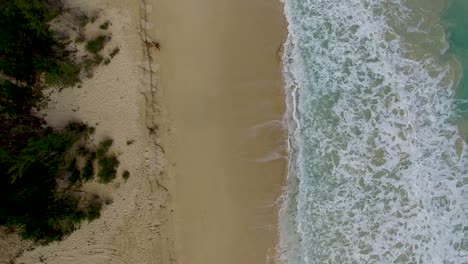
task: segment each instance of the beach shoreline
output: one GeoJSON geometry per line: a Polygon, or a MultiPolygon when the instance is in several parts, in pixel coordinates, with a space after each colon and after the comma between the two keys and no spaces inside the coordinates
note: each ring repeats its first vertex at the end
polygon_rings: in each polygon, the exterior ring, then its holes
{"type": "Polygon", "coordinates": [[[165,118],[161,130],[162,141],[168,159],[167,174],[169,190],[173,196],[175,244],[178,263],[204,264],[219,263],[228,264],[233,263],[277,263],[278,225],[279,201],[285,176],[286,162],[286,133],[283,120],[285,104],[281,64],[281,51],[286,32],[281,2],[260,0],[223,1],[207,0],[202,2],[153,0],[155,15],[155,38],[159,41],[161,49],[159,60],[161,77],[160,88],[165,118]]]}
{"type": "Polygon", "coordinates": [[[274,0],[211,0],[195,1],[135,0],[130,3],[122,0],[77,0],[69,3],[72,7],[99,13],[95,26],[109,19],[112,39],[107,49],[119,47],[120,51],[109,64],[98,68],[92,78],[83,80],[80,88],[76,87],[53,93],[46,118],[50,125],[60,128],[70,120],[81,120],[97,128],[94,137],[96,141],[109,137],[115,141],[111,149],[118,156],[120,163],[118,175],[127,169],[132,174],[128,180],[118,177],[112,184],[102,185],[95,183],[84,184],[84,190],[114,201],[103,208],[99,219],[81,224],[80,228],[62,241],[34,248],[22,246],[26,251],[15,257],[15,262],[24,264],[44,262],[53,264],[92,263],[211,264],[239,264],[278,263],[277,246],[279,241],[278,216],[287,160],[286,145],[286,130],[284,121],[285,101],[281,64],[281,55],[286,29],[281,2],[274,0]]]}

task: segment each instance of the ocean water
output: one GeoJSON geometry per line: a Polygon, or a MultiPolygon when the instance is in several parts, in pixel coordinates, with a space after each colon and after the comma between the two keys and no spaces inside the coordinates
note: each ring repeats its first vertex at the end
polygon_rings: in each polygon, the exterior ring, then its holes
{"type": "Polygon", "coordinates": [[[283,60],[287,94],[290,162],[288,180],[280,213],[280,240],[279,251],[282,262],[287,264],[364,263],[468,263],[468,130],[468,0],[285,0],[285,12],[289,25],[283,60]]]}

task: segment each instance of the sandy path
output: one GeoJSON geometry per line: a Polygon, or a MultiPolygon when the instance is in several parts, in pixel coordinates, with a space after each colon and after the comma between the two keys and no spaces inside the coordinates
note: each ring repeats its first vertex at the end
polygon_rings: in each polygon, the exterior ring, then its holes
{"type": "Polygon", "coordinates": [[[284,34],[284,22],[280,3],[274,0],[153,0],[156,14],[156,33],[161,45],[161,87],[169,121],[164,126],[166,133],[163,140],[170,165],[167,173],[172,180],[171,188],[175,198],[174,209],[178,256],[181,264],[252,264],[273,263],[277,234],[277,210],[275,202],[279,195],[284,174],[282,115],[284,108],[279,52],[284,34]]]}

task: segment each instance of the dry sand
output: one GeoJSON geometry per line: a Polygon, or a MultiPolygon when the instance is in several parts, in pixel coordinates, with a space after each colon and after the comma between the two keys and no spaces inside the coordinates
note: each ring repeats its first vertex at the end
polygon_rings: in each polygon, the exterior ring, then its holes
{"type": "Polygon", "coordinates": [[[182,264],[253,264],[274,263],[277,238],[277,200],[280,195],[285,166],[284,151],[284,136],[282,122],[284,104],[279,53],[284,35],[284,22],[281,4],[275,0],[155,0],[157,36],[161,43],[161,86],[168,120],[164,125],[163,141],[170,165],[167,172],[172,181],[170,190],[174,195],[174,213],[176,236],[176,252],[182,264]]]}

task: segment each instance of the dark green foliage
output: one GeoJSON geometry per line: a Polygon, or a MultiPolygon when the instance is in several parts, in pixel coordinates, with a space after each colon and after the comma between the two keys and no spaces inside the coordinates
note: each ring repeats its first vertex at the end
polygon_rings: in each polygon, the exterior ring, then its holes
{"type": "Polygon", "coordinates": [[[90,131],[94,131],[94,128],[89,126],[82,122],[76,121],[72,121],[74,122],[70,122],[65,126],[64,130],[71,133],[79,135],[86,135],[90,133],[90,131]]]}
{"type": "Polygon", "coordinates": [[[104,156],[103,156],[98,159],[99,171],[97,177],[98,175],[98,181],[105,184],[109,183],[114,179],[116,178],[117,168],[119,164],[119,162],[115,155],[108,155],[104,156]]]}
{"type": "Polygon", "coordinates": [[[35,199],[30,201],[30,206],[26,209],[29,213],[17,222],[9,223],[10,225],[23,226],[22,238],[27,239],[38,240],[44,242],[49,242],[61,239],[75,230],[78,223],[87,218],[88,214],[84,211],[78,210],[78,199],[71,196],[57,196],[52,193],[48,195],[51,197],[46,197],[46,193],[41,197],[39,193],[34,196],[35,199]],[[46,207],[46,202],[48,203],[48,207],[46,207]],[[39,200],[36,198],[42,198],[39,200]]]}
{"type": "Polygon", "coordinates": [[[75,157],[70,164],[67,170],[68,171],[72,173],[68,179],[71,184],[75,184],[79,182],[80,180],[80,175],[81,173],[77,167],[76,161],[75,157]]]}
{"type": "Polygon", "coordinates": [[[96,158],[96,154],[95,152],[91,152],[85,164],[81,173],[81,178],[83,181],[87,181],[91,180],[94,175],[94,161],[96,158]]]}
{"type": "Polygon", "coordinates": [[[86,72],[90,72],[97,63],[96,62],[95,58],[93,57],[91,58],[87,58],[83,60],[82,65],[82,66],[85,71],[86,72]]]}
{"type": "Polygon", "coordinates": [[[90,78],[93,76],[93,69],[102,62],[103,58],[101,55],[97,54],[96,54],[89,58],[84,59],[81,65],[85,72],[87,77],[90,78]]]}
{"type": "Polygon", "coordinates": [[[22,227],[22,237],[36,240],[47,241],[59,239],[73,231],[76,223],[87,217],[86,212],[78,208],[78,201],[71,194],[59,190],[56,179],[67,170],[71,172],[70,181],[75,181],[79,174],[75,159],[67,167],[65,162],[68,149],[84,134],[81,129],[77,129],[75,124],[62,131],[57,131],[47,128],[32,134],[28,134],[27,142],[19,150],[5,145],[0,145],[0,225],[22,227]]]}
{"type": "Polygon", "coordinates": [[[125,170],[122,174],[123,179],[128,180],[128,179],[130,176],[130,172],[126,170],[126,172],[125,170]]]}
{"type": "Polygon", "coordinates": [[[101,55],[98,54],[94,56],[94,59],[95,65],[99,65],[104,59],[101,55]]]}
{"type": "Polygon", "coordinates": [[[83,157],[87,156],[89,154],[89,150],[88,149],[85,145],[81,144],[81,146],[80,144],[76,150],[76,154],[83,157]]]}
{"type": "Polygon", "coordinates": [[[47,70],[46,77],[46,84],[49,85],[63,87],[69,87],[74,85],[80,82],[80,75],[81,69],[80,65],[76,64],[73,62],[68,61],[64,61],[58,62],[53,65],[47,70]]]}
{"type": "Polygon", "coordinates": [[[30,112],[33,107],[37,108],[43,101],[41,92],[29,86],[20,86],[16,85],[11,82],[6,80],[0,83],[0,113],[6,114],[12,117],[19,115],[26,114],[30,112]]]}
{"type": "Polygon", "coordinates": [[[91,201],[90,205],[87,210],[87,217],[88,221],[92,221],[100,217],[100,212],[102,208],[102,203],[96,200],[95,201],[91,201]]]}
{"type": "MultiPolygon", "coordinates": [[[[20,231],[23,238],[47,242],[60,239],[72,232],[83,219],[91,220],[99,217],[103,201],[96,199],[86,202],[78,188],[83,181],[91,180],[94,174],[94,163],[98,153],[90,151],[86,146],[90,139],[89,135],[94,133],[94,129],[81,122],[71,122],[63,130],[57,130],[48,126],[38,112],[47,102],[49,98],[42,93],[43,83],[41,76],[45,76],[45,84],[63,87],[79,83],[80,67],[87,65],[79,65],[72,60],[72,56],[65,49],[66,43],[70,42],[68,35],[50,31],[48,22],[62,11],[58,0],[0,0],[0,226],[12,227],[20,231]],[[77,148],[78,142],[83,145],[77,148]]],[[[115,176],[118,161],[116,157],[107,153],[113,141],[108,139],[98,146],[100,182],[110,182],[115,176]]],[[[93,65],[98,65],[103,59],[98,53],[108,39],[99,37],[87,44],[87,49],[95,53],[88,69],[84,69],[89,72],[93,65]]],[[[82,28],[90,19],[84,15],[77,21],[82,28]]]]}
{"type": "Polygon", "coordinates": [[[111,59],[112,58],[119,53],[120,49],[121,48],[115,47],[117,48],[114,48],[110,54],[111,59]]]}
{"type": "Polygon", "coordinates": [[[117,169],[119,162],[116,156],[112,154],[108,154],[109,150],[113,143],[113,139],[108,139],[100,142],[97,149],[96,156],[98,160],[98,164],[99,170],[97,175],[99,183],[108,183],[115,179],[117,173],[117,169]]]}
{"type": "Polygon", "coordinates": [[[47,131],[42,135],[38,135],[37,137],[33,137],[29,139],[27,144],[11,162],[10,167],[7,173],[9,176],[11,183],[15,183],[19,179],[29,175],[29,174],[33,175],[35,172],[40,171],[37,167],[45,167],[43,169],[48,173],[57,171],[63,164],[63,158],[62,156],[68,148],[70,148],[76,139],[73,134],[65,133],[59,133],[52,131],[47,131]],[[34,167],[39,170],[33,170],[34,167]]]}
{"type": "Polygon", "coordinates": [[[113,143],[113,141],[112,139],[108,139],[99,143],[99,145],[97,149],[97,153],[96,153],[98,158],[100,158],[104,156],[109,150],[113,143]]]}
{"type": "Polygon", "coordinates": [[[18,155],[21,150],[27,146],[28,139],[44,133],[44,128],[45,122],[42,118],[26,113],[22,113],[15,115],[10,116],[10,114],[0,113],[0,148],[2,148],[10,154],[8,155],[18,155]]]}
{"type": "Polygon", "coordinates": [[[110,24],[110,23],[111,22],[107,21],[105,22],[99,26],[100,29],[107,30],[110,24]]]}
{"type": "Polygon", "coordinates": [[[64,47],[64,43],[55,38],[49,27],[48,22],[56,15],[58,10],[50,8],[45,0],[0,0],[0,72],[16,80],[32,85],[36,85],[39,79],[40,73],[53,71],[55,75],[60,74],[65,77],[66,74],[70,72],[68,65],[73,63],[64,47]]]}
{"type": "Polygon", "coordinates": [[[86,45],[85,47],[87,51],[93,54],[96,54],[103,49],[105,45],[108,40],[108,37],[103,35],[100,35],[94,39],[89,41],[86,45]]]}

